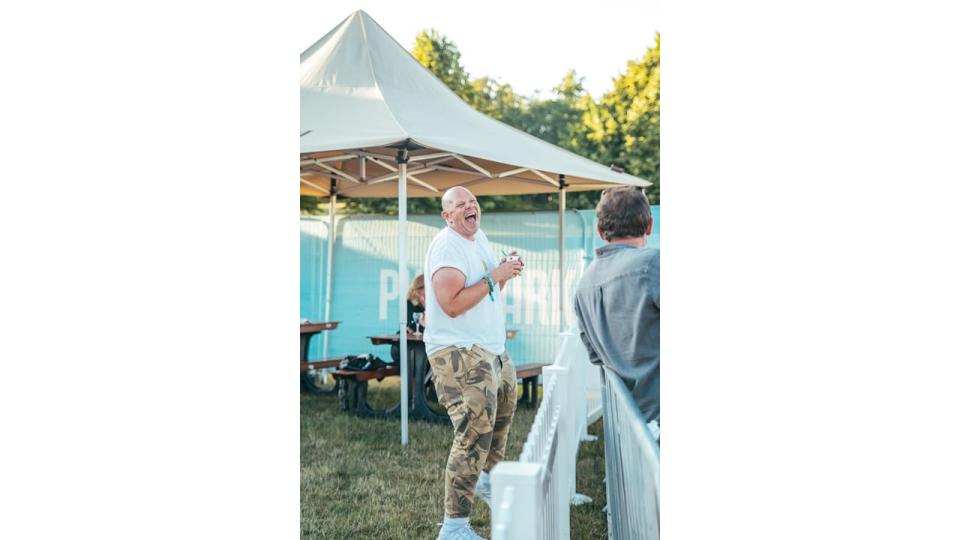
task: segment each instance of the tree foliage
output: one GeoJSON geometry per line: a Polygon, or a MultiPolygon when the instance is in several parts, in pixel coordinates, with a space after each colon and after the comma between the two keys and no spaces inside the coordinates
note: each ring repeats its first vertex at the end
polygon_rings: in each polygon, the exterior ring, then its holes
{"type": "MultiPolygon", "coordinates": [[[[641,59],[628,61],[624,72],[613,80],[613,88],[595,100],[584,88],[583,79],[572,69],[553,87],[551,98],[525,97],[517,94],[510,85],[488,77],[471,78],[461,62],[461,55],[454,42],[434,30],[425,30],[417,36],[412,55],[474,109],[544,140],[605,165],[612,165],[654,183],[646,191],[653,205],[659,203],[660,35],[641,59]]],[[[482,209],[486,211],[545,210],[557,208],[558,194],[477,197],[482,209]]],[[[346,199],[345,210],[351,213],[397,213],[397,199],[346,199]]],[[[567,208],[593,209],[599,199],[600,191],[567,193],[567,208]]],[[[408,212],[413,213],[440,213],[440,198],[408,199],[408,212]]],[[[301,196],[301,211],[307,213],[324,212],[326,199],[301,196]]]]}
{"type": "Polygon", "coordinates": [[[469,75],[460,62],[460,52],[453,42],[432,29],[421,33],[416,37],[414,49],[411,54],[423,65],[427,68],[455,93],[470,104],[473,96],[473,87],[469,79],[469,75]]]}
{"type": "Polygon", "coordinates": [[[646,190],[652,202],[659,202],[659,136],[660,102],[660,37],[658,33],[655,46],[649,49],[640,61],[628,61],[626,72],[614,80],[614,87],[597,102],[590,102],[584,116],[582,138],[584,155],[598,162],[615,164],[630,173],[651,181],[655,184],[646,190]]]}

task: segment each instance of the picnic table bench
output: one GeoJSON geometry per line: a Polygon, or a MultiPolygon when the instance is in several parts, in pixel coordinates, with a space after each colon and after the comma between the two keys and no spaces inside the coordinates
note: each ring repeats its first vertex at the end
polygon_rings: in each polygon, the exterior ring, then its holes
{"type": "Polygon", "coordinates": [[[368,382],[374,380],[381,381],[387,377],[400,375],[400,366],[387,366],[376,370],[361,371],[340,369],[329,372],[338,382],[338,396],[342,410],[353,412],[361,416],[380,417],[392,417],[400,415],[400,403],[381,409],[376,409],[371,406],[367,399],[368,382]]]}
{"type": "Polygon", "coordinates": [[[318,369],[335,368],[339,367],[340,364],[344,358],[332,358],[330,359],[313,360],[303,361],[300,364],[300,369],[301,373],[318,369]]]}

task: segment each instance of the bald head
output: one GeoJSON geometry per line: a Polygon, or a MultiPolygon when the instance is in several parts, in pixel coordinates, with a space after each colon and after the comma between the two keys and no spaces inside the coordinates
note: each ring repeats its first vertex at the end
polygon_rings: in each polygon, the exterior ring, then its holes
{"type": "Polygon", "coordinates": [[[447,190],[442,197],[441,201],[443,210],[448,211],[455,205],[458,200],[469,199],[473,198],[473,194],[465,188],[460,186],[454,186],[447,190]]]}
{"type": "Polygon", "coordinates": [[[476,197],[467,189],[461,186],[456,186],[447,190],[442,197],[442,209],[441,216],[451,228],[465,238],[472,240],[474,235],[479,228],[480,216],[481,212],[476,197]]]}

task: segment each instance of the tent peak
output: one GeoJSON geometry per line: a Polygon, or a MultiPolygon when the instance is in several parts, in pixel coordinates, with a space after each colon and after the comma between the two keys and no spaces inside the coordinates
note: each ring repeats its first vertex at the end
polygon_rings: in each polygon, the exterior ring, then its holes
{"type": "MultiPolygon", "coordinates": [[[[450,181],[474,181],[469,175],[478,174],[477,183],[494,181],[490,166],[507,170],[528,169],[539,179],[528,181],[560,188],[558,175],[565,175],[565,184],[627,184],[645,186],[650,182],[612,169],[542,140],[533,135],[487,116],[471,107],[363,10],[356,10],[301,55],[300,84],[300,154],[391,146],[406,142],[410,151],[414,142],[418,147],[483,160],[488,163],[471,165],[467,175],[442,163],[431,163],[432,169],[418,174],[460,175],[450,181]]],[[[370,160],[359,160],[360,167],[370,160]]]]}
{"type": "Polygon", "coordinates": [[[367,12],[361,9],[357,9],[357,10],[353,12],[347,17],[346,22],[349,23],[353,22],[354,20],[358,20],[360,25],[364,25],[366,21],[373,22],[377,22],[367,12]]]}

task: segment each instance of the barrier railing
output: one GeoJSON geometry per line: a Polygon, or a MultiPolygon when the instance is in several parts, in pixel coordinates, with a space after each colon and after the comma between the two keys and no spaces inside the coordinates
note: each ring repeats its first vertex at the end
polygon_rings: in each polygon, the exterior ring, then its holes
{"type": "Polygon", "coordinates": [[[578,503],[589,502],[590,498],[575,495],[576,477],[576,454],[581,436],[586,434],[587,418],[587,371],[600,371],[588,363],[584,349],[577,331],[561,333],[561,345],[553,365],[544,368],[543,398],[519,458],[518,462],[502,462],[492,471],[493,503],[493,538],[537,539],[564,540],[569,538],[569,510],[572,499],[578,503]]]}
{"type": "Polygon", "coordinates": [[[567,368],[548,366],[544,368],[544,389],[541,404],[517,462],[500,462],[490,474],[493,491],[493,517],[492,526],[494,539],[569,539],[569,469],[562,441],[570,436],[574,425],[572,416],[563,414],[567,404],[566,390],[568,385],[567,368]]]}
{"type": "MultiPolygon", "coordinates": [[[[601,369],[589,362],[587,352],[579,336],[579,329],[575,320],[569,330],[560,334],[561,340],[558,354],[554,362],[555,366],[564,367],[569,370],[570,385],[568,390],[569,394],[570,410],[576,420],[573,429],[574,436],[566,442],[571,454],[570,463],[575,463],[580,441],[595,441],[597,437],[588,434],[587,427],[602,416],[602,380],[601,369]]],[[[591,502],[590,498],[575,492],[576,484],[575,465],[570,469],[570,495],[572,504],[577,505],[591,502]]]]}
{"type": "Polygon", "coordinates": [[[575,320],[569,330],[560,334],[561,342],[558,354],[553,365],[570,368],[574,397],[574,411],[577,417],[577,431],[580,435],[580,441],[594,440],[597,438],[587,434],[587,427],[602,416],[602,380],[601,369],[589,362],[587,353],[579,336],[579,329],[575,320]]]}
{"type": "Polygon", "coordinates": [[[492,527],[494,540],[519,539],[568,540],[570,535],[569,505],[590,502],[589,498],[575,493],[576,481],[576,456],[580,441],[596,440],[587,434],[587,427],[600,417],[604,418],[608,529],[610,539],[646,539],[659,537],[659,447],[651,436],[630,393],[617,374],[589,363],[576,325],[570,331],[562,333],[559,351],[553,365],[544,368],[543,399],[517,462],[501,462],[490,474],[493,492],[492,527]]]}
{"type": "Polygon", "coordinates": [[[619,376],[614,372],[604,367],[603,408],[607,504],[608,537],[617,540],[634,539],[643,540],[659,538],[659,446],[654,440],[631,394],[619,376]]]}

